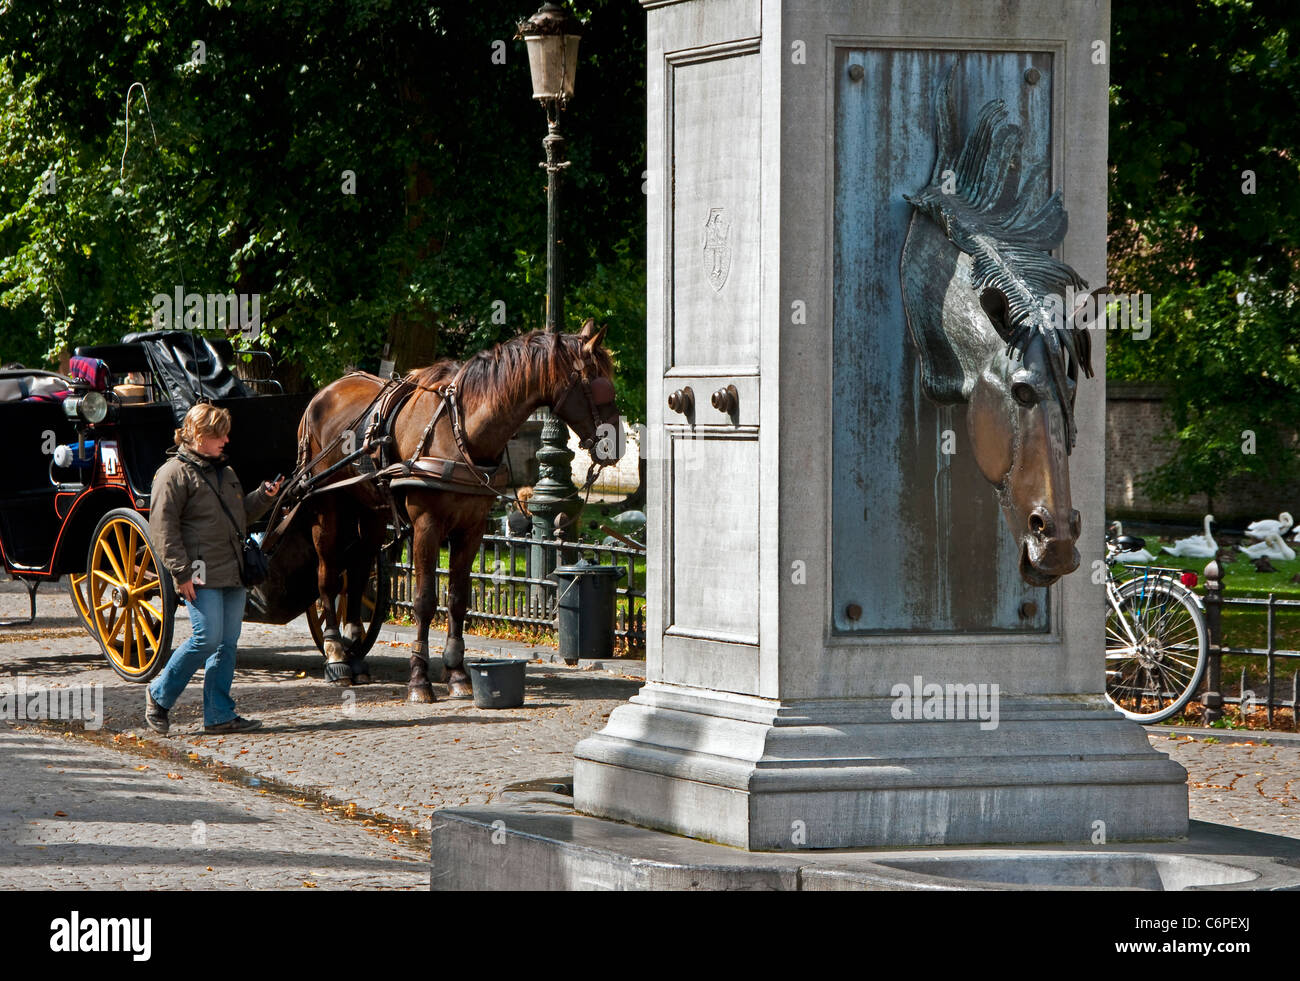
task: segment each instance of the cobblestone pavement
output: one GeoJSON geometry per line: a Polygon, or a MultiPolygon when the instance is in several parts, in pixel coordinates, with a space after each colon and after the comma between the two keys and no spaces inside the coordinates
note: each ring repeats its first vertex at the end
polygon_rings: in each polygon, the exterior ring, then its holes
{"type": "MultiPolygon", "coordinates": [[[[377,683],[340,689],[321,680],[323,660],[302,625],[246,624],[240,644],[240,663],[233,691],[240,713],[261,719],[261,730],[225,737],[203,735],[201,677],[195,677],[171,712],[172,732],[164,738],[143,727],[143,685],[125,682],[110,670],[96,642],[80,627],[64,594],[52,589],[41,594],[38,621],[31,627],[0,628],[0,682],[22,676],[30,686],[103,684],[105,730],[137,735],[147,742],[181,748],[202,760],[220,761],[240,770],[427,830],[429,816],[435,808],[493,802],[510,783],[571,774],[571,750],[581,738],[602,728],[609,713],[638,690],[639,680],[540,662],[553,651],[540,647],[538,663],[529,664],[524,708],[501,710],[478,709],[469,700],[448,700],[446,685],[434,685],[440,700],[430,706],[405,702],[407,648],[382,639],[371,655],[377,683]]],[[[11,585],[0,586],[0,617],[26,613],[26,596],[11,585]]],[[[468,648],[492,651],[527,649],[481,638],[467,638],[468,648]]],[[[176,644],[187,636],[188,624],[177,623],[176,644]]]]}
{"type": "Polygon", "coordinates": [[[402,830],[333,819],[289,799],[221,782],[189,769],[37,729],[0,723],[0,766],[4,787],[0,813],[0,889],[425,889],[428,884],[428,855],[402,830]]]}
{"type": "Polygon", "coordinates": [[[1189,810],[1191,819],[1300,838],[1300,744],[1280,736],[1270,745],[1260,745],[1269,740],[1267,733],[1224,730],[1221,734],[1170,737],[1151,734],[1151,744],[1183,765],[1189,772],[1189,810]]]}
{"type": "MultiPolygon", "coordinates": [[[[537,661],[529,665],[525,707],[509,710],[481,710],[468,701],[446,700],[446,687],[435,685],[441,701],[427,706],[405,702],[405,646],[382,640],[372,654],[377,684],[340,689],[321,681],[322,661],[302,626],[246,625],[234,691],[241,713],[262,719],[262,730],[222,738],[201,734],[201,685],[194,681],[172,711],[173,735],[161,738],[143,727],[143,686],[120,681],[108,668],[97,646],[78,625],[63,594],[51,591],[33,628],[0,628],[0,680],[17,675],[41,685],[103,683],[106,730],[139,735],[145,743],[236,767],[244,772],[427,831],[433,809],[495,802],[510,783],[570,775],[573,746],[602,727],[610,712],[636,692],[642,682],[602,671],[585,671],[537,661]]],[[[1299,838],[1300,744],[1283,741],[1269,748],[1245,743],[1262,737],[1226,731],[1217,736],[1170,739],[1165,731],[1151,733],[1152,744],[1188,768],[1192,818],[1299,838]]],[[[0,585],[0,617],[25,613],[26,596],[0,585]]],[[[481,638],[467,638],[469,649],[509,646],[481,638]]],[[[549,658],[549,648],[532,652],[549,658]]]]}

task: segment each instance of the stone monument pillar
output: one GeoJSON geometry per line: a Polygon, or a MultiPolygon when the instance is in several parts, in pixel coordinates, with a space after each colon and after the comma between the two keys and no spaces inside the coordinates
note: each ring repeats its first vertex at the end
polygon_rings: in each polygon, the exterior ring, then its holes
{"type": "MultiPolygon", "coordinates": [[[[1094,288],[1105,286],[1106,173],[1109,11],[1106,0],[818,0],[642,0],[649,23],[649,523],[647,685],[575,751],[576,810],[753,850],[1005,842],[1098,842],[1178,837],[1188,831],[1185,774],[1103,699],[1104,592],[1092,573],[1103,549],[1104,341],[1093,337],[1092,379],[1079,372],[1072,413],[1079,436],[1068,461],[1064,519],[1040,509],[1033,535],[1077,536],[1081,567],[1059,578],[1037,574],[973,444],[962,394],[937,399],[909,333],[925,315],[906,295],[899,269],[912,221],[929,222],[904,195],[948,194],[939,116],[953,106],[949,152],[972,140],[982,108],[1002,99],[1001,163],[1026,214],[1047,214],[1058,190],[1070,224],[1054,255],[1094,288]]],[[[912,287],[946,310],[984,305],[963,257],[954,268],[911,269],[912,287]]],[[[967,195],[971,174],[954,166],[954,192],[967,195]]],[[[1059,418],[1046,446],[1066,452],[1059,418]]],[[[938,222],[916,234],[943,235],[938,222]]]]}

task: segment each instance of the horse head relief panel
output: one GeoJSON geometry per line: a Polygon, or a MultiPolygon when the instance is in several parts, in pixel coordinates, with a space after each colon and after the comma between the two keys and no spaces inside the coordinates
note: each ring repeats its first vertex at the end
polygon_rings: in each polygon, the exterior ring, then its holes
{"type": "Polygon", "coordinates": [[[1049,254],[1063,240],[1067,218],[1052,176],[1062,161],[1053,151],[1053,53],[1049,51],[968,51],[846,47],[837,49],[834,133],[834,349],[832,559],[833,626],[840,633],[1044,633],[1050,630],[1050,585],[1078,567],[1079,515],[1070,502],[1068,458],[1075,439],[1074,391],[1090,370],[1089,333],[1072,320],[1074,297],[1086,288],[1075,272],[1049,254]]]}

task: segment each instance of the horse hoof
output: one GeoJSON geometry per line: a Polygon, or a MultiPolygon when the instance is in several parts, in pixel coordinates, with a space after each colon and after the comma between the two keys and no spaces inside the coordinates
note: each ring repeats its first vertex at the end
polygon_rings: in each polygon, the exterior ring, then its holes
{"type": "Polygon", "coordinates": [[[341,661],[326,662],[325,669],[325,679],[335,685],[348,686],[352,685],[352,673],[348,663],[341,661]]]}
{"type": "Polygon", "coordinates": [[[472,687],[470,683],[466,682],[452,682],[449,687],[449,697],[453,699],[467,699],[473,697],[472,687]]]}
{"type": "Polygon", "coordinates": [[[421,688],[409,688],[407,701],[411,703],[431,704],[437,701],[431,687],[427,685],[421,688]]]}
{"type": "Polygon", "coordinates": [[[351,687],[353,684],[353,679],[350,677],[341,677],[337,678],[329,679],[331,684],[341,687],[351,687]]]}
{"type": "Polygon", "coordinates": [[[370,684],[372,680],[370,675],[367,673],[358,673],[353,676],[352,681],[354,685],[359,685],[370,684]]]}

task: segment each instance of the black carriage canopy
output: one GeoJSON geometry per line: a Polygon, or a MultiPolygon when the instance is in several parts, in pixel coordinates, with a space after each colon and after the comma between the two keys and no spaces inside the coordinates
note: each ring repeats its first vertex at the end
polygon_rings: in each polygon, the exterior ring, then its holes
{"type": "Polygon", "coordinates": [[[165,392],[171,404],[176,425],[182,425],[185,415],[201,395],[212,400],[249,396],[250,392],[227,366],[234,358],[233,348],[226,338],[208,339],[183,331],[153,331],[132,333],[125,336],[120,344],[78,348],[77,354],[104,359],[119,378],[132,371],[149,371],[165,392]]]}

